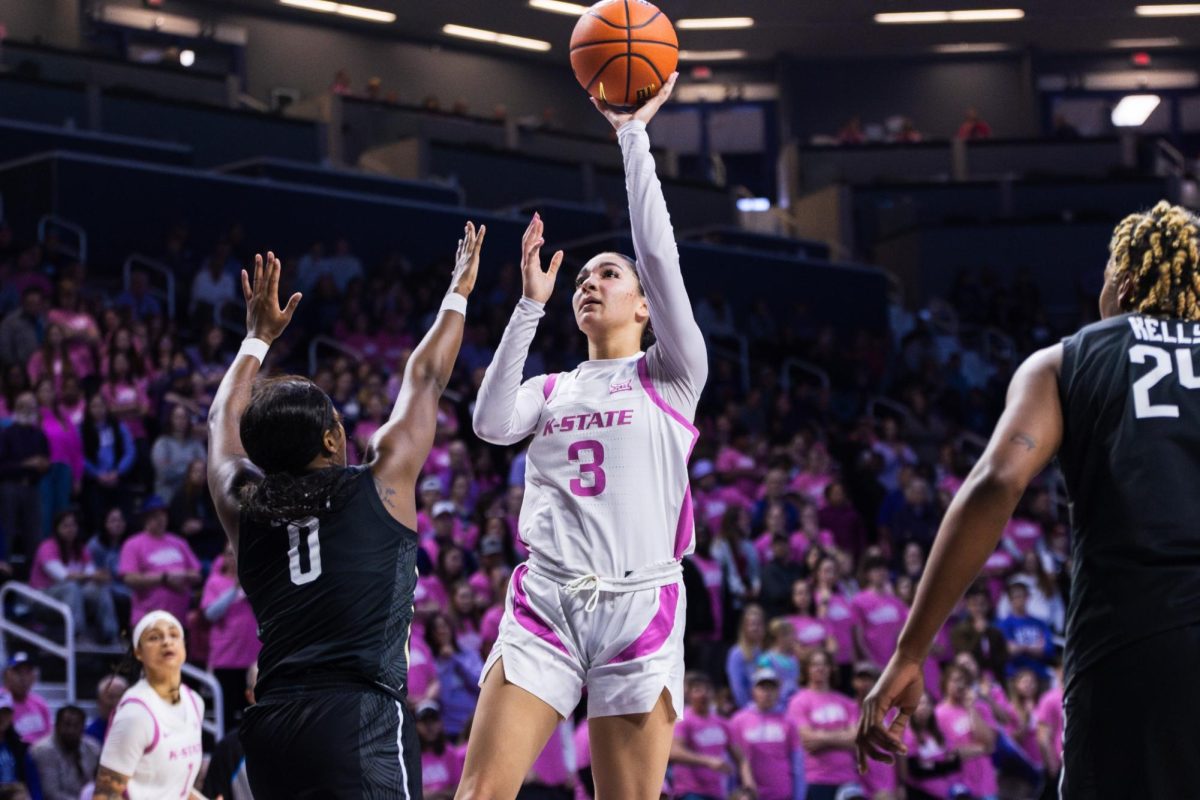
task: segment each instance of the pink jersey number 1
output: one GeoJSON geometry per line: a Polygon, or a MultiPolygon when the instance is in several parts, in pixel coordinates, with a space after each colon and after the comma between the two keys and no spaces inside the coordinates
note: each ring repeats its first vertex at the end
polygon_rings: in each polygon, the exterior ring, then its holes
{"type": "Polygon", "coordinates": [[[580,478],[570,480],[570,489],[573,494],[580,497],[590,497],[598,495],[604,491],[606,484],[606,476],[601,466],[604,460],[604,450],[602,445],[599,441],[591,440],[574,441],[568,448],[568,460],[572,463],[578,463],[580,472],[580,478]],[[581,461],[579,454],[583,451],[588,451],[591,455],[590,463],[581,461]],[[588,475],[592,477],[590,484],[585,484],[582,478],[588,475]]]}

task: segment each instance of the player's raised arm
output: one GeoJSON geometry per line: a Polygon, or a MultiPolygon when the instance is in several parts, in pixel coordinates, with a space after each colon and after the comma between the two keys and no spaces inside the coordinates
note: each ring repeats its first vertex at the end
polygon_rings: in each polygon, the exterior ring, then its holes
{"type": "Polygon", "coordinates": [[[934,638],[972,580],[995,549],[1006,524],[1029,483],[1045,468],[1060,446],[1063,433],[1063,417],[1058,385],[1063,346],[1057,345],[1035,353],[1016,371],[1009,388],[1006,407],[985,451],[949,507],[940,528],[895,653],[875,686],[865,700],[857,738],[859,770],[865,769],[867,756],[892,764],[894,754],[905,754],[901,734],[923,693],[922,668],[934,638]],[[893,707],[901,711],[889,727],[883,721],[893,707]]]}
{"type": "Polygon", "coordinates": [[[237,547],[239,509],[238,492],[246,481],[262,475],[247,456],[240,437],[239,422],[250,401],[252,385],[269,347],[286,329],[302,297],[300,293],[293,294],[283,308],[278,305],[278,294],[281,265],[272,252],[268,252],[265,264],[261,255],[256,255],[253,282],[245,269],[241,273],[242,288],[247,307],[247,336],[233,363],[224,375],[209,411],[208,420],[209,441],[208,482],[219,518],[232,543],[237,547]]]}
{"type": "Polygon", "coordinates": [[[469,221],[459,242],[455,265],[449,288],[435,322],[408,359],[400,391],[389,420],[371,437],[365,459],[371,466],[382,499],[396,518],[409,527],[416,527],[413,484],[431,449],[436,429],[438,402],[451,377],[463,337],[467,298],[475,287],[481,250],[487,226],[477,228],[469,221]]]}
{"type": "Polygon", "coordinates": [[[546,377],[541,375],[522,384],[525,362],[539,321],[544,314],[544,307],[552,293],[556,277],[564,255],[561,249],[553,255],[546,270],[542,268],[540,249],[544,242],[544,223],[536,212],[522,238],[522,296],[503,334],[492,361],[488,367],[478,393],[473,419],[474,432],[483,440],[500,445],[513,444],[533,432],[545,399],[544,392],[546,377]]]}
{"type": "Polygon", "coordinates": [[[660,182],[657,177],[646,126],[672,94],[678,75],[674,72],[658,93],[633,113],[623,113],[594,98],[592,102],[616,129],[624,160],[631,227],[639,277],[648,304],[656,342],[655,349],[666,379],[692,391],[697,399],[707,379],[708,361],[703,336],[695,320],[684,283],[675,236],[660,182]]]}

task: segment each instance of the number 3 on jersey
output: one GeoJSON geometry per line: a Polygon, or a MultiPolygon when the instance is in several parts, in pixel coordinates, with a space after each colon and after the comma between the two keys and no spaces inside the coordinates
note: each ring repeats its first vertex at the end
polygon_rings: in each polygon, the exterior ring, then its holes
{"type": "Polygon", "coordinates": [[[600,441],[590,440],[575,441],[569,446],[567,455],[569,462],[578,464],[581,477],[570,480],[570,489],[573,494],[580,497],[592,497],[602,493],[606,485],[606,475],[602,468],[604,457],[604,449],[600,441]],[[586,462],[582,456],[585,451],[589,454],[586,462]]]}
{"type": "Polygon", "coordinates": [[[1149,418],[1177,418],[1181,415],[1177,404],[1152,404],[1150,400],[1150,390],[1173,372],[1174,361],[1178,368],[1178,380],[1184,389],[1200,389],[1200,381],[1195,374],[1191,350],[1179,349],[1174,351],[1174,360],[1170,351],[1161,348],[1140,344],[1130,348],[1129,357],[1131,362],[1137,364],[1145,364],[1148,358],[1155,362],[1155,367],[1135,382],[1133,388],[1135,415],[1138,419],[1149,418]]]}
{"type": "Polygon", "coordinates": [[[288,555],[291,581],[298,586],[307,584],[317,579],[322,571],[319,540],[319,521],[314,517],[310,517],[297,523],[288,523],[289,548],[288,555]],[[301,558],[303,548],[304,559],[301,558]]]}

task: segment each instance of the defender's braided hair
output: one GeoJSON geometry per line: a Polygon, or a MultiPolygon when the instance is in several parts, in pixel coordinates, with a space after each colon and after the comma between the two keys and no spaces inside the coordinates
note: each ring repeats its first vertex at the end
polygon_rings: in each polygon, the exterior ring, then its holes
{"type": "Polygon", "coordinates": [[[1118,224],[1110,244],[1111,260],[1109,266],[1113,280],[1119,284],[1127,275],[1132,281],[1132,295],[1128,300],[1126,310],[1152,315],[1200,321],[1200,219],[1184,208],[1161,201],[1148,212],[1131,214],[1118,224]]]}

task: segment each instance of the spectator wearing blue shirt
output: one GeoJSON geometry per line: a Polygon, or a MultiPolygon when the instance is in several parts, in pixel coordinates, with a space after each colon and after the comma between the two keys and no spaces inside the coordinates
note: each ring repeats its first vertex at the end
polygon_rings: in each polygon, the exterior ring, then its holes
{"type": "Polygon", "coordinates": [[[1045,622],[1027,613],[1029,590],[1025,583],[1016,578],[1008,583],[1007,594],[1012,611],[1010,615],[997,621],[996,625],[1004,635],[1008,644],[1009,658],[1007,669],[1008,677],[1023,668],[1032,669],[1043,681],[1049,677],[1049,665],[1054,653],[1053,632],[1045,622]]]}
{"type": "Polygon", "coordinates": [[[445,731],[449,738],[457,740],[474,712],[479,693],[478,681],[483,667],[479,653],[459,647],[453,626],[448,616],[442,613],[435,613],[426,623],[426,641],[435,658],[440,688],[440,700],[445,731]]]}

